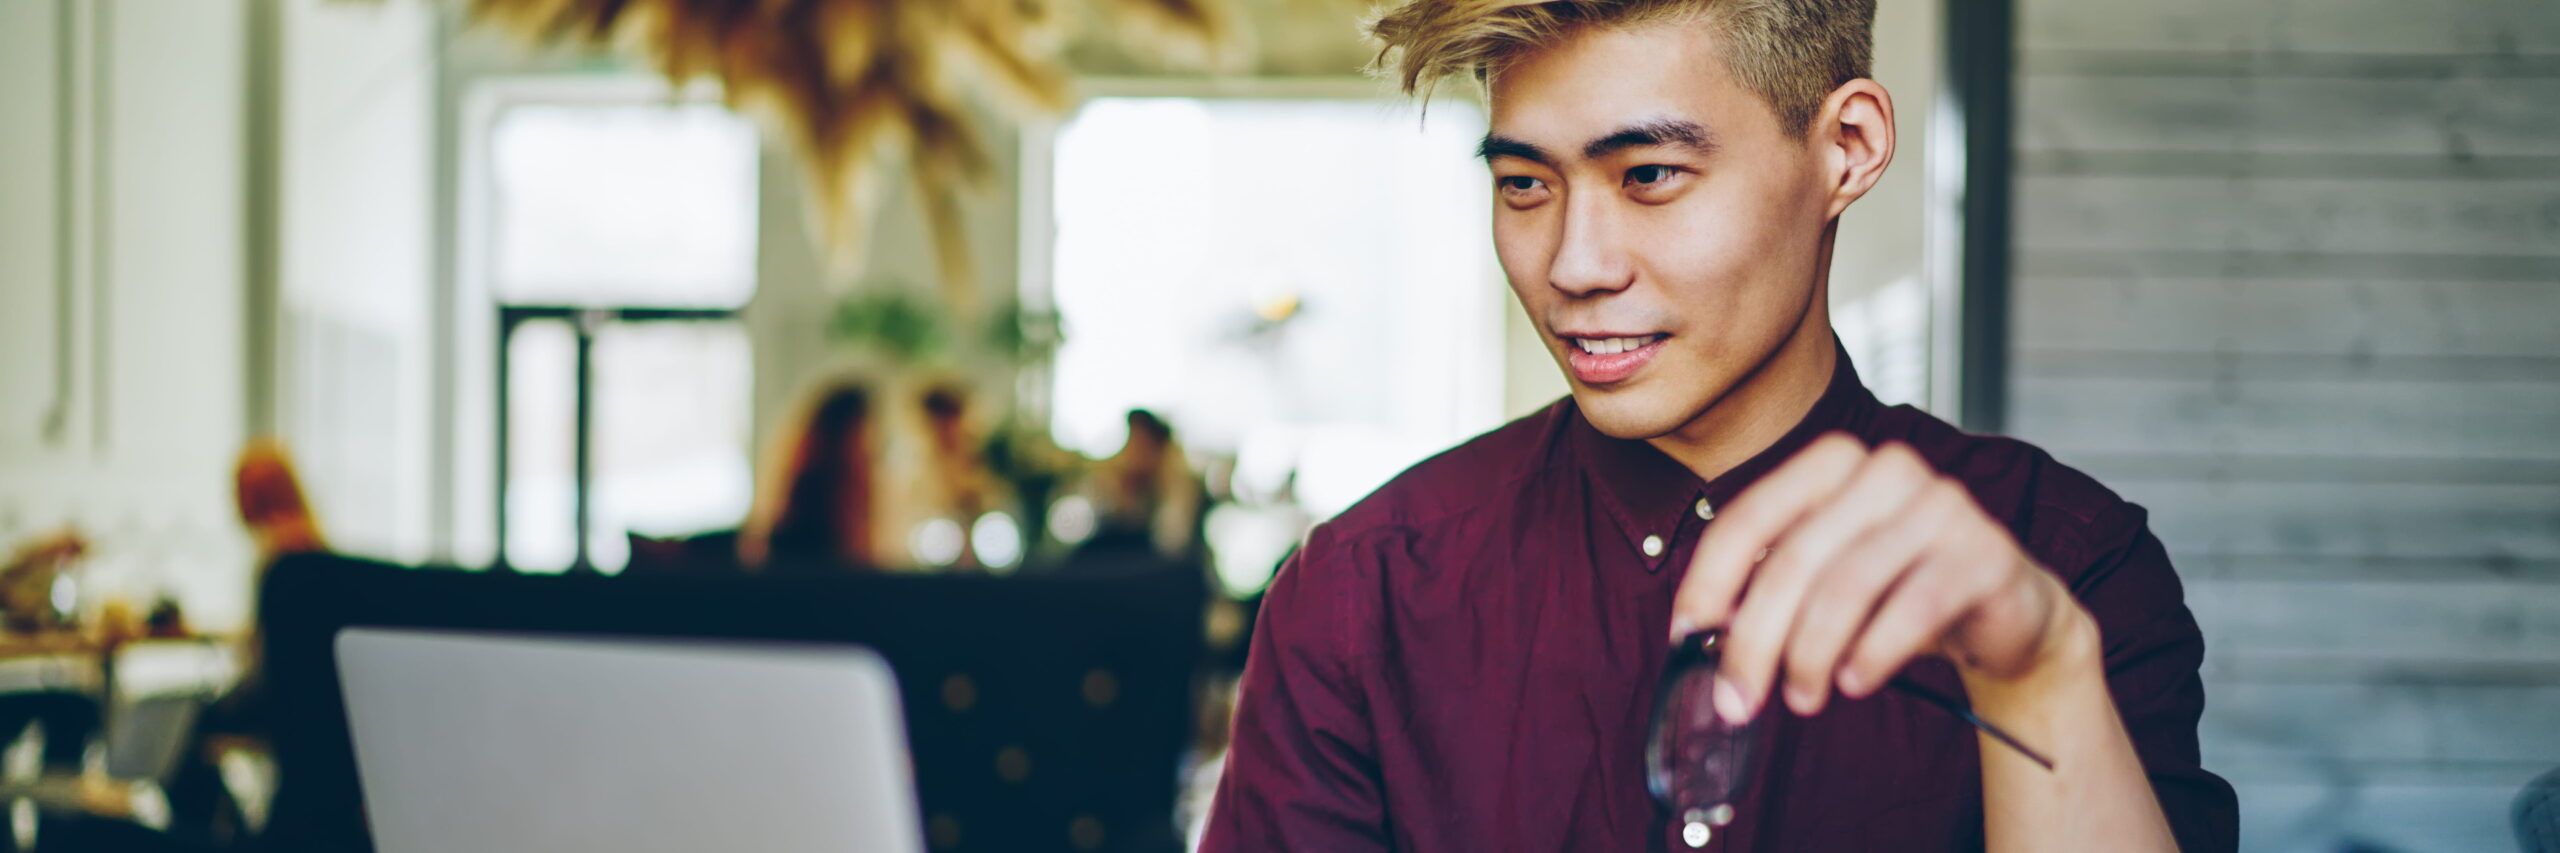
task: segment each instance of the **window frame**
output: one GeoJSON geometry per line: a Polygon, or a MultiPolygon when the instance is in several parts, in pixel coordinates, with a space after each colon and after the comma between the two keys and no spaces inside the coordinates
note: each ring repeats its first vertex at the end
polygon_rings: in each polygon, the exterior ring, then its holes
{"type": "MultiPolygon", "coordinates": [[[[464,362],[450,365],[461,383],[456,400],[480,412],[458,409],[451,414],[457,432],[486,436],[485,446],[455,449],[456,470],[483,466],[490,478],[483,489],[459,488],[457,494],[473,504],[485,498],[490,568],[516,571],[508,555],[511,459],[510,438],[514,426],[510,348],[515,332],[531,321],[565,322],[575,339],[572,465],[574,550],[568,572],[596,572],[590,541],[594,520],[593,426],[596,367],[591,354],[596,336],[610,325],[682,322],[733,322],[754,335],[745,315],[761,283],[752,267],[745,299],[731,307],[676,306],[618,303],[565,305],[551,302],[510,302],[497,294],[495,133],[510,110],[526,107],[722,107],[718,87],[705,83],[670,90],[664,79],[634,72],[478,76],[468,81],[463,120],[457,124],[461,179],[454,219],[458,263],[456,353],[464,362]]],[[[760,179],[748,188],[762,195],[760,179]]],[[[461,517],[477,515],[466,507],[461,517]]]]}
{"type": "Polygon", "coordinates": [[[610,325],[698,322],[740,322],[741,308],[681,308],[630,306],[577,306],[499,303],[494,357],[495,436],[493,450],[493,531],[497,550],[491,564],[496,568],[513,570],[506,551],[511,503],[508,494],[511,462],[512,412],[511,346],[516,332],[529,321],[560,321],[569,327],[575,340],[572,461],[574,554],[568,572],[596,571],[589,538],[593,528],[593,494],[596,486],[593,462],[595,377],[594,344],[600,332],[610,325]]]}

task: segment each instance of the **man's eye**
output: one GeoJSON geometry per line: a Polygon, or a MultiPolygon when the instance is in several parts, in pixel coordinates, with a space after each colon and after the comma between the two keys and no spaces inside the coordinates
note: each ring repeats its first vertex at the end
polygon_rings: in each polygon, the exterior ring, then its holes
{"type": "Polygon", "coordinates": [[[1502,189],[1518,192],[1524,192],[1536,189],[1539,184],[1538,179],[1527,176],[1505,176],[1499,179],[1499,184],[1502,189]]]}
{"type": "Polygon", "coordinates": [[[1675,172],[1669,167],[1658,165],[1645,165],[1630,169],[1626,174],[1626,181],[1631,184],[1647,185],[1659,183],[1670,178],[1675,172]]]}

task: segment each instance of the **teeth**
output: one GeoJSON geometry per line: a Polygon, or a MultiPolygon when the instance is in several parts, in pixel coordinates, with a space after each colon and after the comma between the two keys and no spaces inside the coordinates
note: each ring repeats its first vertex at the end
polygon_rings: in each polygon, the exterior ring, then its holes
{"type": "Polygon", "coordinates": [[[1616,354],[1641,348],[1655,341],[1658,336],[1641,336],[1643,337],[1593,338],[1576,338],[1571,340],[1586,353],[1597,355],[1616,354]]]}

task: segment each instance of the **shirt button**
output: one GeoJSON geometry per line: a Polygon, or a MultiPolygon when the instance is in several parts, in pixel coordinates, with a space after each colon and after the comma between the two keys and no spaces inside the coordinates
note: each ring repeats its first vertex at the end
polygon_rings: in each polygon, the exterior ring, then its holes
{"type": "Polygon", "coordinates": [[[1711,831],[1707,825],[1697,822],[1690,822],[1683,827],[1682,834],[1683,842],[1692,849],[1705,847],[1712,835],[1711,831]]]}
{"type": "Polygon", "coordinates": [[[1702,497],[1696,501],[1694,508],[1696,515],[1703,520],[1711,520],[1714,516],[1714,511],[1708,499],[1702,497]]]}
{"type": "Polygon", "coordinates": [[[1648,557],[1658,557],[1663,553],[1664,545],[1662,538],[1657,535],[1648,535],[1642,541],[1641,545],[1643,553],[1648,557]]]}

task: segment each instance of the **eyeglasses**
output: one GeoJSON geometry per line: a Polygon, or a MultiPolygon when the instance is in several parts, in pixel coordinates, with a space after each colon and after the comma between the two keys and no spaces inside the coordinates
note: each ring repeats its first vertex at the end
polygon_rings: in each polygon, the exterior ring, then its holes
{"type": "MultiPolygon", "coordinates": [[[[1728,722],[1712,707],[1713,684],[1721,658],[1719,630],[1707,630],[1686,636],[1673,648],[1659,683],[1649,729],[1645,757],[1649,793],[1666,816],[1680,821],[1682,841],[1692,848],[1704,847],[1716,831],[1734,819],[1734,804],[1749,777],[1757,719],[1737,726],[1728,722]]],[[[2050,772],[2051,760],[1980,717],[1958,700],[1899,677],[1889,682],[1888,687],[1948,711],[2050,772]]]]}

